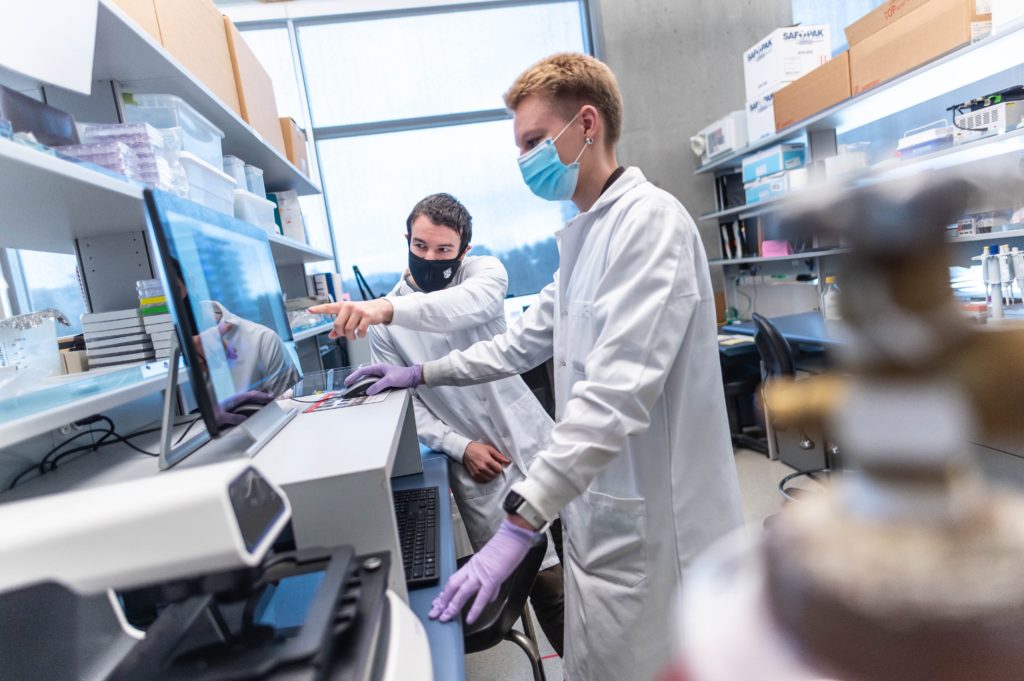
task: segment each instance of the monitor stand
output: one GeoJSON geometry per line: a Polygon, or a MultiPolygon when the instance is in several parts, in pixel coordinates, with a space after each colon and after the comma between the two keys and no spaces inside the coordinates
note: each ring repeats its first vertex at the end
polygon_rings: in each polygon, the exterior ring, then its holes
{"type": "Polygon", "coordinates": [[[251,458],[261,449],[299,413],[297,408],[284,409],[275,401],[269,403],[238,426],[237,430],[243,431],[253,443],[245,450],[245,454],[251,458]]]}
{"type": "Polygon", "coordinates": [[[174,406],[178,380],[178,367],[181,354],[176,332],[171,334],[167,382],[165,386],[160,442],[159,465],[159,470],[165,470],[178,463],[211,439],[210,434],[205,431],[178,445],[172,445],[174,414],[174,406]]]}
{"type": "MultiPolygon", "coordinates": [[[[172,446],[174,411],[173,407],[177,384],[179,358],[181,354],[176,334],[172,334],[170,347],[168,377],[165,389],[160,443],[159,466],[160,470],[165,470],[177,464],[211,439],[209,433],[205,431],[176,446],[172,446]]],[[[251,458],[257,453],[299,413],[297,408],[284,409],[276,401],[268,403],[236,428],[245,434],[252,443],[245,449],[245,455],[251,458]]]]}

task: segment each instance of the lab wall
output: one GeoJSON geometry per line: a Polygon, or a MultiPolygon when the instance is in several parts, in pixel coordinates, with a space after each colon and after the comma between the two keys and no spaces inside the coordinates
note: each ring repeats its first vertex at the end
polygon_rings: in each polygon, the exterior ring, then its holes
{"type": "MultiPolygon", "coordinates": [[[[744,108],[743,51],[773,29],[792,23],[791,0],[589,0],[596,54],[609,64],[618,77],[625,104],[623,135],[618,148],[620,163],[639,166],[651,182],[675,195],[695,218],[715,209],[712,178],[693,174],[698,160],[689,147],[689,137],[730,111],[744,108]]],[[[709,259],[720,255],[716,224],[698,224],[709,259]]],[[[724,286],[719,274],[714,275],[716,291],[724,286]]]]}

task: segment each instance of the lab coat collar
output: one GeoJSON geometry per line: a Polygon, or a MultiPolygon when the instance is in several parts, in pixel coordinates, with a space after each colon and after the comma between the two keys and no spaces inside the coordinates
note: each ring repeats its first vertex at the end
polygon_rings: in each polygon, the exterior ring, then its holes
{"type": "Polygon", "coordinates": [[[631,166],[604,192],[600,196],[593,206],[587,211],[576,216],[570,223],[581,217],[596,215],[604,210],[633,188],[648,181],[639,168],[631,166]]]}

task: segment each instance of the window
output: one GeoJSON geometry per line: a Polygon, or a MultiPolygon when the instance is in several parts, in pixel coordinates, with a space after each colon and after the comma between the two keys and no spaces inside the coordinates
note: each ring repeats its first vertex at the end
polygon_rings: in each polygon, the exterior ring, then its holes
{"type": "Polygon", "coordinates": [[[65,315],[71,323],[71,328],[58,325],[58,335],[65,336],[81,333],[80,316],[87,311],[78,276],[77,259],[74,255],[26,250],[10,250],[12,270],[12,288],[18,292],[19,313],[55,308],[65,315]]]}
{"type": "Polygon", "coordinates": [[[463,11],[440,11],[435,13],[314,25],[298,29],[314,124],[317,128],[442,115],[463,112],[503,109],[501,95],[526,66],[557,51],[585,51],[579,2],[572,1],[463,11]]]}
{"type": "MultiPolygon", "coordinates": [[[[318,143],[328,199],[340,237],[338,241],[343,274],[350,278],[353,265],[358,265],[376,294],[387,293],[400,277],[407,264],[406,219],[414,204],[426,195],[442,191],[450,193],[465,204],[473,218],[473,255],[494,254],[501,258],[509,272],[510,295],[534,294],[550,282],[559,261],[553,233],[576,211],[572,204],[560,204],[536,199],[524,185],[517,167],[511,120],[498,121],[333,139],[318,143]]],[[[353,281],[345,290],[357,291],[353,281]]]]}
{"type": "Polygon", "coordinates": [[[509,272],[509,295],[534,294],[550,281],[559,261],[553,235],[576,210],[571,204],[555,204],[536,198],[525,188],[518,170],[512,127],[500,97],[522,70],[543,57],[562,51],[589,51],[582,1],[528,1],[467,9],[449,7],[318,20],[305,24],[296,19],[297,38],[332,229],[348,291],[357,292],[351,268],[357,264],[376,294],[387,293],[406,268],[405,219],[416,201],[433,192],[449,192],[461,200],[474,217],[473,254],[494,254],[502,260],[509,272]]]}

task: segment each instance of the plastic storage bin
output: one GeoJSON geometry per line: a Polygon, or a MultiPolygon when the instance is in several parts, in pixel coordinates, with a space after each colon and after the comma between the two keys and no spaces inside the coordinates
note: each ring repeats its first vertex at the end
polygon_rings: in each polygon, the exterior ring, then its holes
{"type": "Polygon", "coordinates": [[[235,189],[234,194],[234,211],[235,217],[258,227],[272,234],[279,234],[274,216],[275,205],[272,201],[262,198],[242,189],[235,189]]]}
{"type": "Polygon", "coordinates": [[[200,204],[229,215],[234,215],[234,201],[233,192],[236,186],[235,179],[190,153],[183,152],[178,156],[188,178],[188,198],[200,204]]]}
{"type": "Polygon", "coordinates": [[[248,185],[245,172],[245,162],[233,155],[224,155],[223,160],[223,169],[225,173],[231,176],[235,179],[238,188],[246,188],[248,185]]]}
{"type": "Polygon", "coordinates": [[[129,122],[144,122],[162,130],[175,129],[180,130],[180,149],[196,156],[218,169],[222,168],[223,162],[222,141],[225,134],[178,96],[169,95],[136,95],[125,95],[125,116],[129,122]]]}
{"type": "Polygon", "coordinates": [[[264,173],[262,169],[252,165],[246,164],[244,168],[246,182],[245,185],[248,189],[248,191],[262,198],[266,198],[266,190],[264,180],[264,173]]]}

